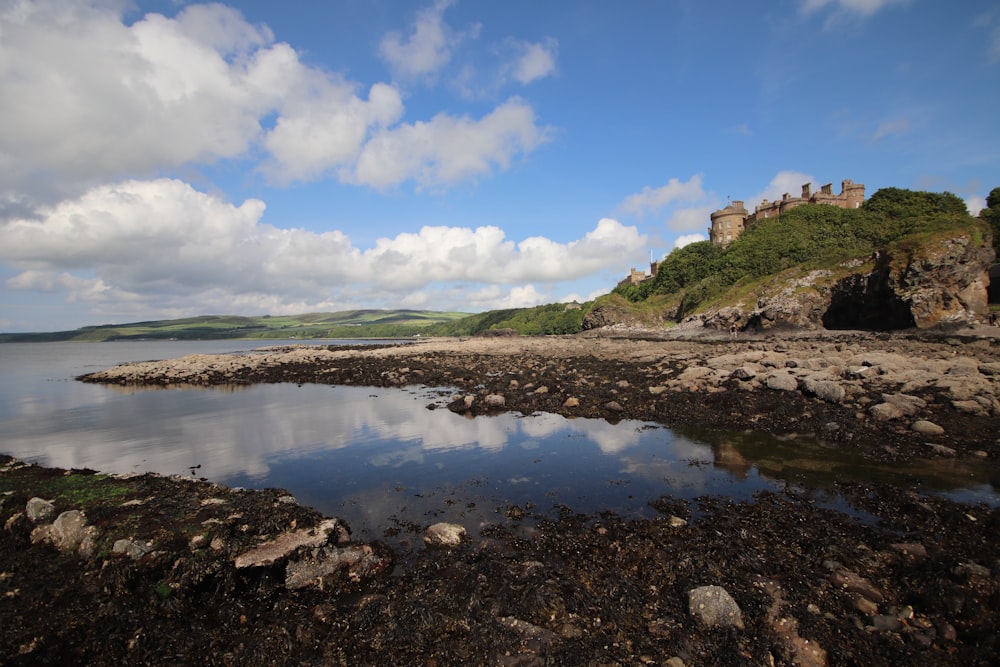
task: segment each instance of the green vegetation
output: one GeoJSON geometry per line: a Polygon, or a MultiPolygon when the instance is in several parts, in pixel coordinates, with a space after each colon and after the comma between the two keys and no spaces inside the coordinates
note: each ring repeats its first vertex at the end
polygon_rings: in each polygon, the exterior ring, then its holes
{"type": "Polygon", "coordinates": [[[986,199],[987,206],[980,212],[980,218],[989,224],[993,235],[993,247],[999,258],[1000,256],[1000,187],[996,187],[990,192],[986,199]]]}
{"type": "Polygon", "coordinates": [[[23,478],[15,476],[6,477],[7,490],[12,491],[16,494],[32,495],[42,497],[59,506],[87,509],[94,504],[120,499],[132,493],[132,489],[127,484],[107,475],[75,472],[40,475],[23,478]]]}
{"type": "Polygon", "coordinates": [[[72,331],[16,334],[0,334],[0,342],[56,342],[60,341],[97,342],[120,340],[160,340],[253,339],[312,339],[409,338],[415,336],[472,336],[489,330],[510,329],[524,335],[577,333],[588,307],[569,308],[564,304],[551,304],[532,308],[508,309],[470,315],[466,313],[405,310],[364,310],[284,316],[241,317],[237,316],[205,316],[181,319],[86,327],[72,331]]]}
{"type": "Polygon", "coordinates": [[[578,333],[581,329],[584,316],[589,310],[589,304],[576,308],[559,303],[527,308],[497,310],[469,316],[450,322],[434,325],[426,330],[427,335],[442,336],[472,336],[489,331],[512,330],[522,335],[545,335],[578,333]]]}
{"type": "Polygon", "coordinates": [[[71,331],[44,333],[0,334],[0,342],[49,342],[64,341],[97,342],[119,340],[169,339],[190,340],[247,338],[252,339],[325,338],[368,338],[381,337],[392,338],[409,337],[425,331],[429,326],[466,317],[466,313],[401,310],[357,310],[332,313],[314,313],[301,315],[248,317],[230,316],[205,316],[173,320],[154,321],[87,327],[71,331]]]}
{"type": "MultiPolygon", "coordinates": [[[[821,268],[834,269],[847,259],[868,260],[876,250],[883,248],[913,249],[932,235],[971,231],[976,239],[988,238],[991,230],[969,215],[963,201],[951,193],[940,194],[888,188],[877,191],[860,209],[845,209],[822,205],[800,206],[776,218],[759,221],[745,230],[738,239],[725,248],[714,246],[708,241],[692,244],[672,252],[662,261],[656,277],[641,284],[619,286],[613,291],[633,302],[646,300],[655,295],[665,295],[675,304],[677,320],[736,291],[744,291],[794,267],[807,271],[821,268]]],[[[995,191],[1000,206],[1000,192],[995,191]]]]}

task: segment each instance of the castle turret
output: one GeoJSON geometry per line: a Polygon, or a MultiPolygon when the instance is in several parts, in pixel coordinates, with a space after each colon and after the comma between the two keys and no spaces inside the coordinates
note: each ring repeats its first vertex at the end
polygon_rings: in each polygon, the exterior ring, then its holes
{"type": "Polygon", "coordinates": [[[723,209],[711,213],[711,226],[709,230],[711,242],[717,245],[726,245],[736,239],[742,231],[748,214],[743,201],[736,200],[723,209]]]}
{"type": "Polygon", "coordinates": [[[845,200],[845,208],[859,208],[864,201],[865,195],[865,184],[855,183],[851,180],[844,180],[842,183],[842,196],[845,200]]]}

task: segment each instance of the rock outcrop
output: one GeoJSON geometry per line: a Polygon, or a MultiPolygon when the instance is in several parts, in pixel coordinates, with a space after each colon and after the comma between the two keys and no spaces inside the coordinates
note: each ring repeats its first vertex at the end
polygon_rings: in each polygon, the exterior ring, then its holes
{"type": "Polygon", "coordinates": [[[882,331],[977,323],[988,315],[989,268],[996,257],[991,247],[965,233],[915,245],[880,251],[867,261],[853,260],[840,264],[838,272],[819,270],[778,279],[758,297],[753,309],[741,304],[718,307],[689,317],[688,321],[711,329],[726,330],[731,328],[765,330],[781,328],[798,329],[853,329],[882,331]]]}

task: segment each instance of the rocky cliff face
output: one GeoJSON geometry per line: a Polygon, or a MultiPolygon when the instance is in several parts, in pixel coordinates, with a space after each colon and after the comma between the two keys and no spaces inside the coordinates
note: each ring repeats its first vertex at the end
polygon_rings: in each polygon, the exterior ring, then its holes
{"type": "MultiPolygon", "coordinates": [[[[769,330],[774,328],[891,330],[980,322],[988,315],[988,271],[996,256],[988,243],[974,241],[970,235],[961,234],[878,253],[868,261],[854,260],[837,267],[839,271],[819,270],[776,281],[759,295],[753,307],[742,304],[723,304],[687,318],[686,322],[720,330],[739,329],[769,330]]],[[[600,327],[615,323],[615,312],[594,308],[591,323],[600,327]]]]}
{"type": "Polygon", "coordinates": [[[929,243],[914,249],[907,248],[876,254],[873,270],[866,274],[853,274],[834,283],[829,291],[829,304],[821,320],[826,328],[898,329],[910,327],[925,328],[943,324],[965,324],[983,320],[988,314],[987,288],[989,284],[988,269],[996,257],[990,245],[974,242],[971,237],[963,235],[929,243]]]}

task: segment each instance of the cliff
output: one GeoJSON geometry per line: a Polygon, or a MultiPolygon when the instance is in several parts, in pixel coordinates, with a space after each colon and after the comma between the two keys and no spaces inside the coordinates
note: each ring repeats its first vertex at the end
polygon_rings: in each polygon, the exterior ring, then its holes
{"type": "MultiPolygon", "coordinates": [[[[767,330],[777,328],[890,330],[971,324],[983,321],[988,317],[987,297],[988,271],[995,258],[989,239],[983,238],[976,226],[966,230],[913,236],[863,257],[840,262],[827,268],[809,270],[802,264],[762,281],[751,291],[731,290],[699,312],[682,318],[680,323],[722,330],[737,329],[767,330]]],[[[623,298],[597,303],[584,321],[584,328],[591,329],[619,324],[633,325],[655,321],[650,313],[636,315],[641,310],[627,308],[623,298]]],[[[676,321],[677,308],[666,307],[657,313],[663,321],[676,321]]]]}

